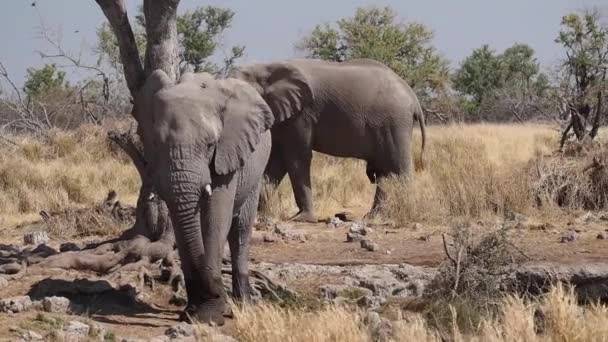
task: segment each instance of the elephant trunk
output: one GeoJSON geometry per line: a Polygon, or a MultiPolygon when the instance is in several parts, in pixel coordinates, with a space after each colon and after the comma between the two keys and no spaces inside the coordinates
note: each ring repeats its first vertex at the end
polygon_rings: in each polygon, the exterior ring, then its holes
{"type": "Polygon", "coordinates": [[[170,159],[165,189],[168,196],[168,203],[174,225],[174,230],[184,271],[195,271],[200,270],[203,264],[204,249],[201,225],[200,205],[202,199],[206,200],[211,193],[211,178],[207,163],[200,157],[192,155],[188,158],[170,159]]]}

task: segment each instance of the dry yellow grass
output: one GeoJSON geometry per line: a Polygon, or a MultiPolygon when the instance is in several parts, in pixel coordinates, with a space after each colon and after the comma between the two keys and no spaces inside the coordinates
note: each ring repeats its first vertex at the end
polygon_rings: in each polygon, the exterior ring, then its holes
{"type": "MultiPolygon", "coordinates": [[[[413,183],[399,179],[387,180],[389,200],[384,211],[387,216],[401,224],[413,221],[442,221],[449,216],[476,217],[499,212],[506,206],[513,210],[525,211],[531,207],[527,189],[526,164],[536,156],[550,154],[557,146],[558,132],[550,127],[538,125],[513,125],[477,124],[471,125],[436,126],[428,128],[428,142],[424,157],[425,170],[417,170],[413,183]]],[[[312,177],[314,200],[319,216],[332,215],[340,210],[352,208],[367,210],[371,205],[375,189],[365,175],[365,165],[363,161],[334,158],[316,153],[313,158],[312,177]]],[[[290,184],[287,177],[280,186],[269,194],[270,198],[268,211],[276,217],[285,218],[296,211],[290,184]]],[[[416,133],[414,152],[418,157],[420,140],[416,133]]]]}
{"type": "Polygon", "coordinates": [[[57,211],[72,207],[88,206],[101,203],[110,189],[117,190],[125,202],[134,202],[139,186],[139,179],[135,169],[127,158],[111,146],[103,129],[95,126],[85,126],[74,132],[50,131],[48,139],[36,139],[25,136],[10,137],[18,146],[3,144],[0,150],[0,213],[4,224],[9,224],[42,210],[57,211]]]}
{"type": "MultiPolygon", "coordinates": [[[[474,333],[464,333],[457,324],[453,323],[448,333],[441,334],[429,325],[421,315],[413,313],[406,314],[404,318],[392,322],[394,341],[440,341],[444,340],[463,341],[507,341],[511,342],[528,341],[608,341],[608,307],[601,305],[578,306],[572,290],[559,286],[532,303],[517,297],[505,297],[494,318],[484,318],[474,333]]],[[[267,304],[235,308],[236,339],[243,342],[272,341],[290,342],[329,341],[372,341],[369,330],[363,322],[361,312],[344,307],[329,306],[316,311],[309,311],[302,309],[285,309],[267,304]]],[[[201,341],[215,341],[212,329],[200,327],[204,333],[199,335],[201,341]]],[[[453,310],[453,322],[457,321],[456,314],[453,310]]]]}
{"type": "MultiPolygon", "coordinates": [[[[413,182],[407,183],[401,180],[388,181],[389,199],[385,213],[390,218],[402,224],[414,221],[443,221],[446,217],[465,216],[481,216],[495,213],[505,206],[525,212],[530,206],[527,189],[525,164],[537,155],[550,153],[557,144],[558,132],[548,127],[537,125],[458,125],[429,128],[424,170],[417,171],[413,182]]],[[[99,203],[110,189],[116,189],[124,201],[133,202],[137,193],[139,182],[136,172],[124,155],[111,147],[102,128],[86,126],[74,132],[50,132],[47,141],[25,137],[11,137],[20,146],[0,145],[0,212],[6,224],[13,218],[34,214],[43,209],[52,211],[99,203]]],[[[365,176],[365,163],[359,160],[335,158],[315,153],[312,168],[314,200],[319,216],[328,216],[345,209],[361,212],[369,210],[375,189],[365,176]]],[[[297,212],[288,177],[278,188],[271,192],[268,211],[275,217],[286,218],[297,212]]],[[[416,132],[414,151],[418,157],[420,138],[416,132]]]]}

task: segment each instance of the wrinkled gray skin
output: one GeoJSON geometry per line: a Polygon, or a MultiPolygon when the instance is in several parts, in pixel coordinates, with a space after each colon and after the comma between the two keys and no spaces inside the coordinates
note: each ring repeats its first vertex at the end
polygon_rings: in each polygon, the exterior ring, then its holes
{"type": "MultiPolygon", "coordinates": [[[[278,185],[287,172],[290,178],[299,212],[291,219],[299,221],[316,222],[312,199],[310,168],[313,150],[334,156],[364,159],[367,163],[366,173],[372,184],[390,175],[413,175],[412,140],[414,121],[418,119],[422,133],[422,150],[425,142],[425,130],[423,113],[416,96],[407,83],[386,66],[373,60],[362,59],[341,63],[304,59],[295,59],[277,63],[248,65],[234,70],[230,76],[245,81],[254,86],[271,108],[277,122],[272,129],[273,146],[269,163],[264,174],[272,184],[278,185]]],[[[383,191],[378,186],[371,214],[378,208],[385,196],[383,191]]]]}
{"type": "Polygon", "coordinates": [[[256,91],[244,82],[235,79],[215,80],[208,74],[184,74],[176,85],[161,71],[157,70],[149,76],[135,100],[135,112],[149,165],[148,170],[160,195],[167,203],[172,219],[187,290],[188,305],[181,319],[192,317],[200,321],[222,324],[225,298],[221,277],[221,264],[223,248],[227,239],[231,251],[233,275],[233,293],[236,298],[248,299],[250,291],[248,275],[247,257],[252,226],[256,213],[263,172],[269,158],[271,147],[270,127],[274,120],[271,110],[256,91]]]}

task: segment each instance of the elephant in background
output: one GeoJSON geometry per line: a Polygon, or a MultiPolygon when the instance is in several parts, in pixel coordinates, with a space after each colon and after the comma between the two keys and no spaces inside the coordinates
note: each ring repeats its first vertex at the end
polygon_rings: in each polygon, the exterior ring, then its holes
{"type": "Polygon", "coordinates": [[[234,79],[216,80],[209,74],[185,73],[176,84],[160,69],[150,75],[135,99],[134,114],[140,124],[138,129],[143,141],[149,167],[147,169],[159,196],[166,201],[173,224],[187,290],[188,304],[180,319],[186,320],[192,317],[200,321],[222,324],[225,305],[225,292],[222,284],[221,267],[223,248],[227,239],[230,249],[233,274],[232,282],[233,296],[248,300],[250,293],[248,273],[248,254],[251,231],[257,208],[263,173],[271,151],[271,135],[269,129],[274,121],[271,110],[259,94],[247,83],[234,79]]]}
{"type": "MultiPolygon", "coordinates": [[[[272,150],[269,163],[264,174],[272,185],[278,185],[287,172],[291,181],[295,198],[299,211],[292,219],[298,221],[316,222],[312,197],[310,168],[313,150],[333,156],[357,158],[367,161],[366,173],[372,184],[391,175],[413,176],[412,138],[414,122],[418,120],[422,133],[422,144],[421,161],[426,138],[423,112],[415,94],[407,83],[386,66],[373,60],[361,59],[340,63],[308,59],[294,59],[276,63],[249,65],[235,68],[229,76],[245,81],[254,87],[272,109],[276,122],[272,129],[272,150]]],[[[384,191],[378,185],[371,213],[375,213],[385,196],[384,191]]]]}

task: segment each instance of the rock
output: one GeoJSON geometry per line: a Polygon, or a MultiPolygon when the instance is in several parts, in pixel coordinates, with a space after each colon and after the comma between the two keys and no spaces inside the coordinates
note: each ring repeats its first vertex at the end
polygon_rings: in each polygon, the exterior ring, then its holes
{"type": "Polygon", "coordinates": [[[354,242],[361,241],[365,238],[362,235],[350,232],[349,231],[346,235],[346,238],[347,242],[354,242]]]}
{"type": "Polygon", "coordinates": [[[172,339],[176,339],[184,337],[189,337],[194,336],[194,327],[190,324],[183,322],[181,322],[171,327],[165,331],[165,335],[172,339]]]}
{"type": "Polygon", "coordinates": [[[4,277],[0,277],[0,289],[5,288],[9,284],[8,280],[4,277]]]}
{"type": "Polygon", "coordinates": [[[340,218],[336,217],[331,217],[333,218],[330,218],[328,223],[328,227],[333,228],[337,228],[343,225],[344,223],[340,218]]]}
{"type": "Polygon", "coordinates": [[[11,275],[16,274],[22,270],[22,265],[18,263],[14,262],[12,263],[8,263],[1,265],[0,266],[0,273],[5,274],[11,275]]]}
{"type": "Polygon", "coordinates": [[[34,331],[30,330],[29,330],[20,334],[20,337],[25,341],[40,341],[44,339],[44,337],[40,334],[34,331]]]}
{"type": "Polygon", "coordinates": [[[516,212],[509,210],[508,209],[505,213],[505,218],[510,221],[517,222],[523,222],[527,221],[527,217],[526,216],[516,212]]]}
{"type": "Polygon", "coordinates": [[[276,223],[274,227],[274,232],[279,235],[282,236],[286,234],[294,228],[294,226],[290,224],[286,223],[276,223]]]}
{"type": "Polygon", "coordinates": [[[276,242],[279,238],[280,237],[273,233],[265,233],[264,236],[263,241],[266,242],[276,242]]]}
{"type": "Polygon", "coordinates": [[[601,232],[597,235],[597,239],[602,240],[608,239],[608,233],[606,232],[601,232]]]}
{"type": "Polygon", "coordinates": [[[54,313],[67,313],[70,309],[71,302],[68,298],[64,297],[53,296],[51,297],[45,297],[42,302],[44,311],[54,313]]]}
{"type": "Polygon", "coordinates": [[[588,212],[580,216],[576,219],[576,222],[580,224],[581,223],[587,223],[592,222],[597,220],[597,218],[592,212],[588,212]]]}
{"type": "Polygon", "coordinates": [[[30,297],[26,295],[27,296],[18,296],[4,299],[0,300],[0,312],[9,313],[14,313],[23,312],[29,310],[32,306],[32,302],[30,297]]]}
{"type": "Polygon", "coordinates": [[[572,230],[568,230],[568,231],[561,235],[560,240],[561,243],[565,243],[572,242],[576,241],[578,239],[578,235],[576,231],[572,230]]]}
{"type": "Polygon", "coordinates": [[[291,230],[282,236],[283,240],[292,241],[302,242],[302,243],[307,241],[309,239],[308,238],[304,232],[300,230],[291,230]]]}
{"type": "Polygon", "coordinates": [[[372,252],[380,250],[379,249],[379,245],[376,243],[370,240],[365,239],[360,241],[361,248],[363,248],[367,250],[372,252]]]}
{"type": "Polygon", "coordinates": [[[423,241],[425,242],[430,241],[431,235],[427,234],[425,235],[423,235],[418,238],[419,241],[423,241]]]}
{"type": "Polygon", "coordinates": [[[77,321],[71,321],[64,327],[64,331],[68,340],[85,340],[88,338],[90,330],[90,326],[84,323],[77,321]]]}
{"type": "Polygon", "coordinates": [[[367,235],[368,231],[367,227],[365,225],[358,223],[352,223],[349,229],[349,232],[355,234],[363,235],[367,235]]]}
{"type": "Polygon", "coordinates": [[[326,284],[319,287],[321,295],[321,299],[326,300],[333,300],[337,298],[341,298],[352,301],[357,301],[364,297],[373,295],[372,291],[369,289],[357,286],[342,285],[330,284],[326,284]]]}
{"type": "Polygon", "coordinates": [[[306,242],[307,238],[306,234],[300,230],[293,229],[293,225],[288,224],[284,223],[280,223],[275,225],[273,232],[266,234],[264,238],[264,242],[276,242],[279,238],[286,241],[293,241],[306,242]],[[274,237],[270,235],[276,236],[274,237]]]}
{"type": "Polygon", "coordinates": [[[344,222],[351,222],[356,220],[352,213],[348,212],[339,212],[341,213],[336,213],[335,216],[337,218],[344,222]]]}
{"type": "Polygon", "coordinates": [[[172,297],[170,298],[169,303],[176,306],[183,306],[187,304],[187,297],[184,296],[177,293],[173,293],[172,297]]]}
{"type": "Polygon", "coordinates": [[[69,242],[65,243],[62,243],[60,246],[60,252],[76,251],[80,251],[81,249],[77,244],[69,242]]]}
{"type": "Polygon", "coordinates": [[[32,232],[24,234],[24,243],[27,245],[36,245],[45,244],[49,242],[50,240],[47,233],[42,231],[35,231],[37,232],[32,232]]]}
{"type": "Polygon", "coordinates": [[[422,224],[420,223],[414,223],[412,226],[412,230],[417,231],[422,230],[423,228],[422,224]]]}
{"type": "Polygon", "coordinates": [[[604,302],[608,301],[608,264],[604,262],[592,262],[565,264],[550,262],[531,262],[519,266],[514,272],[514,277],[516,285],[528,293],[535,295],[547,290],[550,285],[560,282],[563,284],[568,284],[573,286],[580,300],[587,302],[604,302]]]}

